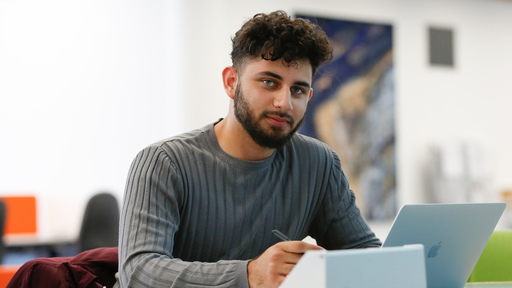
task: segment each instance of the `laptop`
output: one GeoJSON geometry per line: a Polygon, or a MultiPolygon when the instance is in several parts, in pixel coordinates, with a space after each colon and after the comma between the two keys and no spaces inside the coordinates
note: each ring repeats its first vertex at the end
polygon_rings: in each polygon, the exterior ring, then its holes
{"type": "Polygon", "coordinates": [[[401,208],[382,247],[389,247],[413,244],[422,244],[425,248],[425,253],[427,284],[428,288],[437,287],[463,288],[498,222],[506,206],[506,203],[466,203],[464,204],[430,204],[406,205],[401,208]]]}
{"type": "Polygon", "coordinates": [[[379,288],[383,287],[404,288],[426,288],[426,281],[424,253],[424,247],[420,244],[397,247],[391,247],[379,249],[374,248],[364,249],[333,250],[329,251],[323,250],[312,250],[305,253],[279,288],[340,288],[379,288]]]}

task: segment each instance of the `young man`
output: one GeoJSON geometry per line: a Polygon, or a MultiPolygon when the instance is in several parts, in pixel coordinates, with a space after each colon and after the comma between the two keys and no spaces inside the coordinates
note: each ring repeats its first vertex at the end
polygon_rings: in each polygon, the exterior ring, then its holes
{"type": "Polygon", "coordinates": [[[232,66],[224,69],[222,75],[226,93],[231,99],[227,117],[200,129],[153,144],[139,153],[133,163],[129,174],[122,211],[120,233],[120,285],[124,287],[278,287],[305,251],[313,249],[341,249],[379,246],[380,242],[370,230],[361,215],[335,152],[319,141],[295,133],[301,124],[309,100],[313,94],[311,83],[318,66],[332,57],[332,49],[326,36],[319,27],[301,19],[293,20],[281,10],[268,14],[259,14],[244,24],[233,39],[232,66]],[[319,246],[297,241],[280,242],[271,232],[276,228],[296,241],[309,235],[316,239],[319,246]]]}

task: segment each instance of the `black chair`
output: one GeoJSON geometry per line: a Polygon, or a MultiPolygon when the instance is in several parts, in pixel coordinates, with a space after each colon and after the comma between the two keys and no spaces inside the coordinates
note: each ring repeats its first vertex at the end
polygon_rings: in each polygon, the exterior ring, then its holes
{"type": "Polygon", "coordinates": [[[119,217],[120,217],[119,206],[116,198],[111,193],[100,193],[93,196],[88,202],[85,210],[78,243],[79,252],[102,247],[117,247],[118,243],[119,217]]]}
{"type": "Polygon", "coordinates": [[[2,260],[5,253],[5,244],[3,238],[5,225],[6,219],[6,205],[4,201],[0,199],[0,264],[2,260]]]}

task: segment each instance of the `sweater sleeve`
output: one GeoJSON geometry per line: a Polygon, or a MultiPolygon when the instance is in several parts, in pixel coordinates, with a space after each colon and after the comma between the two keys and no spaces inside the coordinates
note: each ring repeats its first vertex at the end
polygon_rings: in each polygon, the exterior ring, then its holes
{"type": "Polygon", "coordinates": [[[326,192],[321,211],[317,217],[315,228],[311,233],[321,246],[327,249],[347,249],[356,248],[377,247],[381,246],[381,242],[371,230],[355,202],[355,196],[353,192],[349,187],[349,183],[341,167],[340,159],[336,153],[331,150],[333,160],[329,174],[329,178],[326,192]]]}
{"type": "Polygon", "coordinates": [[[121,214],[120,224],[119,251],[119,279],[121,287],[248,287],[247,272],[248,261],[230,260],[223,260],[213,263],[183,261],[173,256],[174,236],[180,225],[180,204],[184,199],[184,186],[177,168],[163,149],[153,146],[145,149],[139,153],[133,162],[128,176],[121,214]]]}

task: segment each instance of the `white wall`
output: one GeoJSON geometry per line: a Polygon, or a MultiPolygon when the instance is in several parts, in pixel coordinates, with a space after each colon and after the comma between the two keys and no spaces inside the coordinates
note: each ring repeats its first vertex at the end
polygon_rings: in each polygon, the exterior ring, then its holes
{"type": "Polygon", "coordinates": [[[63,0],[0,0],[0,195],[34,193],[40,198],[41,233],[75,235],[80,222],[85,200],[100,189],[112,190],[121,200],[127,169],[138,150],[152,142],[211,122],[226,115],[228,102],[221,84],[221,69],[230,64],[230,38],[243,22],[256,13],[282,9],[292,13],[307,13],[312,15],[389,23],[394,26],[397,100],[398,189],[401,203],[424,202],[426,190],[423,177],[430,145],[440,142],[477,141],[493,154],[494,172],[491,185],[494,192],[512,186],[512,136],[508,131],[507,123],[512,123],[512,81],[507,81],[512,73],[512,16],[512,2],[485,0],[418,1],[394,0],[239,1],[231,0],[210,1],[120,0],[69,1],[63,0]],[[431,68],[427,64],[427,27],[430,23],[454,28],[456,37],[456,69],[431,68]]]}
{"type": "Polygon", "coordinates": [[[182,23],[179,3],[160,1],[69,1],[65,0],[43,1],[28,1],[15,0],[0,2],[0,195],[35,193],[38,197],[41,234],[76,235],[86,201],[94,193],[105,189],[114,193],[121,199],[128,168],[136,153],[151,142],[179,132],[182,120],[181,81],[177,61],[168,56],[182,54],[181,46],[175,44],[182,34],[180,30],[168,27],[178,27],[182,23]]]}
{"type": "MultiPolygon", "coordinates": [[[[512,74],[512,32],[512,2],[484,0],[417,1],[397,0],[376,1],[372,0],[350,1],[331,0],[301,1],[290,0],[250,2],[246,1],[224,0],[219,2],[214,14],[208,9],[197,9],[194,18],[203,19],[188,28],[191,35],[207,34],[209,39],[216,37],[216,41],[205,41],[212,52],[230,50],[224,39],[230,37],[246,19],[257,13],[283,9],[291,13],[305,13],[319,16],[369,21],[392,24],[394,28],[394,53],[396,68],[397,110],[398,187],[401,204],[427,201],[424,171],[428,165],[429,149],[434,144],[473,142],[482,146],[490,157],[494,172],[490,184],[493,194],[512,186],[512,148],[512,134],[507,131],[507,123],[512,123],[512,81],[506,81],[512,74]],[[429,25],[446,27],[455,29],[456,69],[436,68],[428,65],[427,30],[429,25]],[[224,22],[224,30],[216,30],[205,24],[214,21],[224,22]]],[[[211,100],[210,86],[199,86],[195,97],[211,100]]],[[[191,86],[199,79],[189,77],[186,85],[191,86]]],[[[220,72],[220,67],[216,62],[208,67],[220,72]]],[[[226,104],[219,100],[219,112],[226,104]]],[[[202,7],[198,3],[207,1],[193,1],[197,7],[202,7]]],[[[230,59],[222,55],[228,63],[230,59]]],[[[201,74],[208,68],[203,67],[201,74]]],[[[212,59],[218,59],[211,53],[212,59]]]]}

